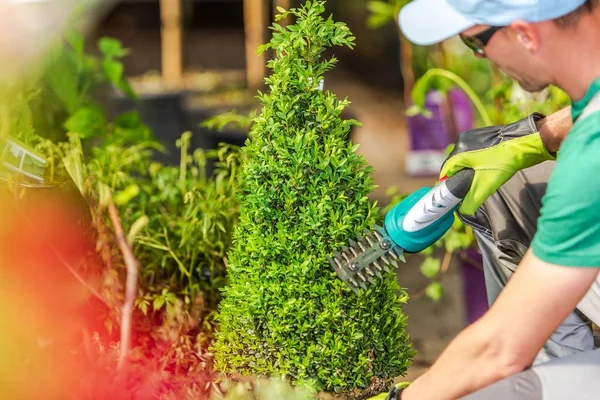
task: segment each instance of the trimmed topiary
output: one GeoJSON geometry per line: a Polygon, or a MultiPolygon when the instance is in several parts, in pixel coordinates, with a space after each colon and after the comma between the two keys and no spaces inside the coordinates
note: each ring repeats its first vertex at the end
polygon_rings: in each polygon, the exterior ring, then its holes
{"type": "Polygon", "coordinates": [[[241,215],[228,256],[228,284],[224,289],[218,320],[220,324],[213,349],[217,368],[222,372],[284,377],[297,384],[306,383],[321,391],[338,392],[356,395],[378,392],[386,388],[393,378],[405,372],[414,354],[405,330],[406,318],[401,308],[407,297],[392,275],[356,296],[338,277],[325,258],[360,233],[371,228],[379,217],[378,208],[367,198],[373,187],[371,175],[372,169],[356,151],[357,147],[348,140],[349,131],[358,121],[341,119],[341,113],[350,103],[346,100],[338,100],[334,94],[321,88],[324,74],[336,64],[336,58],[325,59],[324,52],[332,46],[353,46],[354,38],[346,25],[320,16],[325,12],[324,1],[307,1],[303,6],[286,11],[280,8],[276,20],[290,16],[295,17],[295,23],[284,27],[274,23],[272,40],[259,50],[273,49],[276,57],[267,64],[274,73],[266,79],[271,93],[258,95],[263,106],[252,127],[251,138],[244,149],[247,155],[242,174],[241,215]]]}

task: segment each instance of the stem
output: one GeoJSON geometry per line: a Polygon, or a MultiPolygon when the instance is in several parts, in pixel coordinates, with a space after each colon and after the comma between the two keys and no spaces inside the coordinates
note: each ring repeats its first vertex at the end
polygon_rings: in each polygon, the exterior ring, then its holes
{"type": "Polygon", "coordinates": [[[476,262],[468,257],[464,251],[459,254],[461,259],[461,261],[465,262],[470,265],[482,271],[483,271],[483,265],[480,263],[476,262]]]}
{"type": "MultiPolygon", "coordinates": [[[[435,76],[443,77],[452,81],[462,89],[474,105],[480,116],[483,122],[487,127],[493,124],[483,104],[477,95],[469,85],[460,77],[450,71],[437,68],[432,68],[425,73],[419,80],[429,80],[435,76]]],[[[413,93],[413,100],[414,98],[414,91],[413,93]]]]}
{"type": "Polygon", "coordinates": [[[427,287],[425,287],[418,292],[410,296],[409,295],[408,302],[413,302],[418,300],[422,298],[426,295],[426,291],[427,287]]]}
{"type": "Polygon", "coordinates": [[[400,70],[403,81],[404,93],[404,102],[406,108],[410,103],[411,98],[410,94],[414,86],[415,78],[412,63],[413,54],[412,49],[412,45],[404,36],[397,25],[398,34],[400,42],[400,70]]]}
{"type": "Polygon", "coordinates": [[[444,256],[442,263],[441,269],[440,269],[442,274],[447,272],[448,268],[449,268],[450,262],[452,258],[453,252],[451,252],[447,251],[444,256]]]}
{"type": "Polygon", "coordinates": [[[118,364],[119,370],[123,367],[131,345],[132,316],[137,289],[139,264],[134,255],[132,249],[125,236],[116,206],[111,200],[108,205],[109,213],[112,224],[115,231],[115,235],[127,269],[127,275],[125,299],[122,312],[121,331],[121,349],[118,364]]]}
{"type": "MultiPolygon", "coordinates": [[[[492,88],[493,87],[499,87],[502,83],[502,79],[501,74],[499,68],[495,64],[491,63],[492,88]]],[[[502,114],[503,107],[502,100],[497,96],[495,96],[493,102],[497,112],[497,120],[502,114]]]]}
{"type": "Polygon", "coordinates": [[[180,183],[184,188],[186,177],[187,167],[188,145],[188,140],[184,134],[181,139],[180,165],[180,175],[179,177],[180,183]]]}
{"type": "MultiPolygon", "coordinates": [[[[444,256],[440,270],[440,272],[437,278],[437,279],[448,271],[453,254],[453,252],[446,251],[444,256]]],[[[415,301],[420,299],[426,295],[427,286],[424,288],[412,295],[409,295],[409,302],[411,301],[415,301]]]]}

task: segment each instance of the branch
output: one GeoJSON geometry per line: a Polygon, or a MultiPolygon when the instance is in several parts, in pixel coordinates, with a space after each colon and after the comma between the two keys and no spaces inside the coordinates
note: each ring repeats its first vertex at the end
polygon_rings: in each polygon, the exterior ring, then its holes
{"type": "Polygon", "coordinates": [[[109,215],[115,232],[116,239],[125,262],[127,273],[125,300],[123,305],[121,327],[121,349],[119,358],[118,369],[122,368],[127,357],[131,343],[132,316],[137,289],[138,279],[139,264],[133,253],[133,251],[125,236],[116,206],[115,206],[111,199],[108,204],[109,215]]]}
{"type": "Polygon", "coordinates": [[[460,257],[462,261],[468,264],[481,271],[483,271],[483,265],[471,259],[467,256],[465,251],[463,251],[459,253],[459,257],[460,257]]]}
{"type": "Polygon", "coordinates": [[[422,298],[426,295],[426,291],[427,287],[424,288],[412,295],[409,295],[408,300],[408,302],[411,302],[416,301],[422,298]]]}
{"type": "Polygon", "coordinates": [[[447,251],[446,252],[442,261],[441,272],[442,274],[446,273],[449,267],[451,259],[452,259],[453,252],[447,251]]]}
{"type": "Polygon", "coordinates": [[[432,68],[427,71],[419,80],[413,89],[412,94],[413,102],[420,107],[424,107],[425,93],[424,88],[427,88],[430,81],[433,77],[438,76],[443,77],[453,82],[462,89],[472,102],[480,116],[484,125],[487,126],[491,126],[492,122],[482,102],[473,89],[461,78],[456,74],[450,71],[437,68],[432,68]]]}
{"type": "MultiPolygon", "coordinates": [[[[440,272],[438,276],[440,276],[444,274],[448,271],[453,254],[453,252],[446,251],[442,263],[440,270],[440,272]]],[[[409,301],[415,301],[420,299],[424,297],[426,294],[427,287],[429,286],[429,282],[428,285],[424,288],[417,292],[413,295],[409,295],[409,301]]]]}

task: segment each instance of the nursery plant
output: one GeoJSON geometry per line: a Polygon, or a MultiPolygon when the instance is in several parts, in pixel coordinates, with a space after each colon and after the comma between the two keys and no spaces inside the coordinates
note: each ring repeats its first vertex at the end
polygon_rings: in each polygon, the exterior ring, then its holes
{"type": "MultiPolygon", "coordinates": [[[[72,388],[72,393],[87,392],[93,398],[122,398],[142,390],[150,391],[159,398],[202,398],[217,388],[211,354],[205,350],[211,341],[216,309],[225,279],[226,252],[230,245],[232,230],[239,212],[237,167],[241,156],[237,147],[224,144],[214,151],[190,150],[190,132],[184,133],[178,141],[181,154],[181,165],[170,167],[155,161],[153,155],[162,149],[136,110],[122,113],[111,119],[95,96],[105,90],[118,89],[137,101],[137,96],[127,83],[120,60],[129,52],[114,38],[102,38],[98,43],[98,57],[85,52],[82,34],[73,29],[49,53],[43,66],[25,81],[2,89],[10,100],[1,102],[4,130],[47,158],[46,183],[64,196],[76,199],[82,210],[71,209],[73,214],[86,216],[79,223],[92,242],[86,257],[76,263],[58,262],[59,267],[73,274],[82,284],[82,291],[101,306],[93,314],[93,329],[82,325],[83,341],[68,349],[69,357],[84,358],[89,367],[72,388]],[[216,161],[215,174],[208,176],[204,167],[211,158],[216,161]],[[134,308],[125,307],[130,286],[134,308]],[[123,341],[123,327],[128,326],[128,340],[123,341]],[[138,268],[131,280],[130,263],[138,268]],[[127,313],[130,319],[127,325],[123,317],[127,313]]],[[[60,255],[59,260],[68,260],[67,255],[60,255]]]]}
{"type": "Polygon", "coordinates": [[[354,38],[345,24],[323,16],[325,9],[323,1],[308,1],[300,7],[287,10],[278,7],[276,21],[293,15],[295,23],[284,27],[274,22],[272,40],[258,51],[274,50],[274,58],[267,63],[273,74],[265,79],[270,92],[257,94],[263,107],[252,123],[251,136],[243,150],[245,157],[241,172],[241,209],[228,256],[228,283],[225,287],[218,317],[219,324],[213,349],[217,369],[227,374],[280,376],[299,386],[308,384],[320,391],[335,392],[357,397],[386,390],[394,378],[405,373],[414,354],[406,330],[406,319],[401,307],[407,296],[392,275],[357,296],[336,275],[325,258],[349,240],[373,225],[378,217],[377,207],[368,197],[373,188],[371,175],[372,169],[356,151],[358,146],[348,140],[348,131],[358,121],[341,119],[341,113],[350,104],[324,88],[325,74],[336,65],[335,55],[326,59],[325,52],[333,46],[353,46],[354,38]]]}
{"type": "MultiPolygon", "coordinates": [[[[177,142],[181,153],[179,166],[168,166],[155,161],[153,156],[164,148],[154,138],[149,128],[143,123],[137,110],[120,113],[111,122],[95,95],[102,90],[117,89],[137,101],[138,97],[125,80],[121,59],[129,53],[116,38],[102,37],[98,43],[98,58],[85,52],[83,38],[77,30],[69,30],[65,42],[59,43],[52,49],[40,74],[31,81],[20,97],[25,100],[16,106],[23,110],[15,121],[29,121],[29,126],[12,129],[15,135],[46,155],[49,161],[49,183],[74,178],[80,188],[84,187],[86,178],[95,183],[86,193],[99,198],[101,192],[110,192],[120,210],[120,218],[126,231],[132,230],[132,247],[141,265],[140,280],[144,292],[136,304],[145,314],[149,308],[157,311],[172,306],[177,298],[190,307],[203,295],[201,302],[209,313],[216,309],[225,273],[224,259],[230,240],[232,227],[238,213],[236,165],[240,162],[237,146],[223,145],[214,151],[190,150],[191,132],[185,132],[177,142]],[[205,167],[208,159],[216,159],[217,165],[215,176],[207,176],[205,167]],[[79,163],[67,157],[81,151],[79,163]],[[79,172],[64,177],[74,169],[79,172]]],[[[114,254],[101,246],[105,261],[110,264],[114,254]]]]}

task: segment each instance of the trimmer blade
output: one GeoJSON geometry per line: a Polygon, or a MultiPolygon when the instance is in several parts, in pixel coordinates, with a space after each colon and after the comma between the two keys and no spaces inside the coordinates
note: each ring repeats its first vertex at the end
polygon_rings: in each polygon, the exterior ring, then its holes
{"type": "Polygon", "coordinates": [[[331,257],[327,257],[330,264],[336,272],[339,278],[344,282],[357,294],[360,287],[366,289],[369,285],[374,283],[376,278],[382,279],[384,273],[391,273],[391,270],[399,268],[399,261],[405,262],[404,254],[404,250],[395,244],[388,235],[384,227],[375,225],[373,231],[366,230],[363,234],[358,236],[355,240],[349,240],[349,247],[345,247],[331,257]]]}

